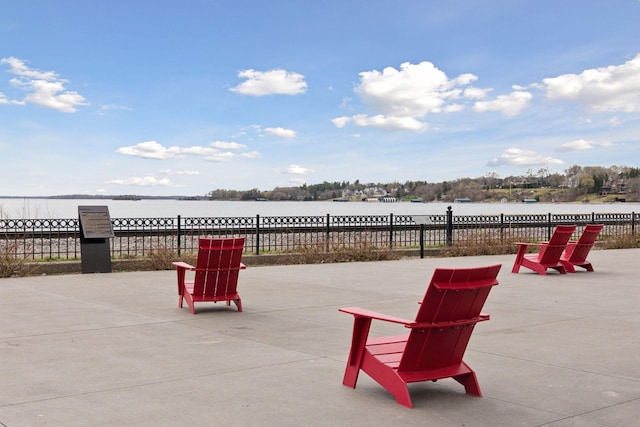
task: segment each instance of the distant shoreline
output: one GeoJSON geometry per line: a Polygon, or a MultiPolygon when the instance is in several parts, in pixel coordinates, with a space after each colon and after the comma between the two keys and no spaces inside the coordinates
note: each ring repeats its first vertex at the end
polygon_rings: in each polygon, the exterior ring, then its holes
{"type": "Polygon", "coordinates": [[[139,200],[143,199],[148,200],[210,200],[206,197],[202,196],[155,196],[133,195],[66,195],[44,196],[4,196],[0,195],[0,199],[34,199],[43,200],[43,199],[70,200],[139,200]]]}
{"type": "MultiPolygon", "coordinates": [[[[256,201],[254,199],[248,200],[226,199],[212,199],[202,196],[155,196],[133,195],[103,195],[105,196],[77,195],[41,196],[4,196],[0,195],[0,200],[62,200],[84,200],[127,201],[150,200],[166,200],[189,201],[252,202],[256,201]]],[[[605,205],[625,203],[626,204],[636,204],[640,202],[626,201],[593,201],[585,202],[576,200],[574,201],[546,202],[536,202],[542,204],[548,204],[605,205]]],[[[520,200],[515,200],[507,202],[491,201],[471,201],[465,203],[478,204],[500,204],[504,203],[515,204],[526,204],[530,203],[520,200]]],[[[449,203],[459,205],[454,201],[442,201],[432,202],[424,201],[420,204],[443,203],[449,203]]],[[[399,200],[392,202],[386,204],[405,203],[417,203],[411,200],[399,200]]],[[[360,200],[340,200],[340,202],[356,203],[358,204],[367,202],[360,200]]],[[[260,201],[276,202],[291,202],[294,200],[271,200],[263,199],[260,201]]],[[[331,202],[336,201],[333,199],[305,201],[303,202],[331,202]]]]}

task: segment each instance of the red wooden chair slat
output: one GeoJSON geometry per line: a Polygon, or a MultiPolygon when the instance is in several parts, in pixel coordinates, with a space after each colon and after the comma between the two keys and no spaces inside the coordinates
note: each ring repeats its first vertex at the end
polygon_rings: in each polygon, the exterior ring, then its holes
{"type": "Polygon", "coordinates": [[[412,407],[407,385],[411,382],[434,381],[445,378],[452,378],[464,385],[467,393],[482,396],[474,371],[462,360],[476,322],[489,320],[490,316],[480,313],[492,287],[498,284],[497,279],[501,264],[481,267],[454,269],[436,269],[419,308],[414,322],[354,307],[346,307],[339,310],[354,315],[354,325],[351,348],[343,380],[343,385],[355,388],[359,372],[365,372],[391,393],[399,404],[412,407]],[[371,338],[367,337],[373,319],[401,324],[410,329],[409,334],[371,338]]]}

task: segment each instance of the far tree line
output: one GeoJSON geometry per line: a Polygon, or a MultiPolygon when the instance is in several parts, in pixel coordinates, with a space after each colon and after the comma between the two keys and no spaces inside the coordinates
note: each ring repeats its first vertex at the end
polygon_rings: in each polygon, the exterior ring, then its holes
{"type": "Polygon", "coordinates": [[[611,201],[640,201],[640,168],[623,166],[584,166],[573,165],[565,170],[564,174],[550,172],[549,168],[542,168],[535,171],[531,169],[521,176],[510,176],[502,178],[494,172],[475,178],[464,178],[441,182],[413,181],[384,183],[340,181],[290,187],[277,187],[269,191],[261,191],[257,189],[243,190],[216,189],[205,195],[212,200],[261,200],[284,201],[319,201],[337,199],[354,201],[380,197],[392,197],[399,201],[409,200],[453,202],[457,199],[468,199],[475,202],[499,200],[515,201],[530,198],[545,202],[565,202],[594,200],[611,201]]]}

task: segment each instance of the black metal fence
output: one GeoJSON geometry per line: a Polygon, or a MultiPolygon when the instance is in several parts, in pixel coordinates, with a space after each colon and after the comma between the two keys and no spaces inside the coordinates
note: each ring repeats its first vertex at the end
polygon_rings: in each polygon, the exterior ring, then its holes
{"type": "MultiPolygon", "coordinates": [[[[555,226],[561,224],[578,224],[573,238],[577,238],[586,224],[601,223],[606,225],[598,240],[613,240],[635,235],[640,213],[551,214],[521,215],[488,215],[454,216],[450,206],[443,215],[412,216],[406,215],[325,216],[229,217],[121,218],[112,219],[114,236],[110,241],[111,257],[116,258],[130,258],[150,256],[153,251],[160,248],[182,253],[196,253],[199,237],[245,236],[245,253],[280,253],[295,252],[310,247],[327,250],[365,245],[376,248],[421,248],[434,248],[447,246],[480,244],[488,240],[502,242],[548,240],[555,226]]],[[[0,253],[33,260],[79,259],[81,254],[79,219],[0,219],[0,253]]]]}

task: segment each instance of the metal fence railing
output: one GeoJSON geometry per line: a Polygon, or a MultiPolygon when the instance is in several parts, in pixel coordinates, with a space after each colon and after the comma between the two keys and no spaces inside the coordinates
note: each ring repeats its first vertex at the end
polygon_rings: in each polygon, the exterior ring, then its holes
{"type": "MultiPolygon", "coordinates": [[[[518,241],[541,241],[549,239],[555,226],[561,224],[577,224],[577,229],[573,238],[577,238],[586,224],[601,223],[605,226],[599,237],[600,241],[613,240],[635,235],[640,213],[545,214],[525,215],[488,215],[454,216],[450,206],[444,214],[423,216],[392,215],[340,216],[283,216],[227,217],[119,218],[112,219],[114,236],[109,243],[112,258],[130,258],[150,256],[154,250],[161,248],[181,253],[193,253],[197,251],[198,239],[202,237],[245,237],[245,252],[254,254],[295,252],[311,247],[327,251],[337,248],[347,248],[362,245],[379,249],[421,248],[437,247],[481,244],[488,240],[507,243],[518,241]]],[[[79,219],[0,219],[0,253],[33,260],[79,259],[81,254],[79,219]]]]}

